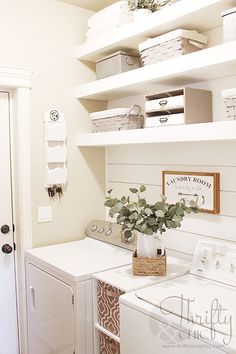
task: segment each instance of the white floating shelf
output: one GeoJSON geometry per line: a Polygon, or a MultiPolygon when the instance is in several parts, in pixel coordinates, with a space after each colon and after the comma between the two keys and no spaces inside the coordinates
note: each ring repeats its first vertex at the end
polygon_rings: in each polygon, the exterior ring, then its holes
{"type": "Polygon", "coordinates": [[[99,147],[123,145],[140,144],[166,143],[189,142],[212,141],[236,141],[236,121],[221,121],[223,122],[218,122],[195,124],[184,125],[155,128],[151,128],[135,130],[130,130],[114,132],[91,133],[83,134],[78,134],[77,139],[77,147],[99,147]]]}
{"type": "Polygon", "coordinates": [[[236,74],[236,41],[232,41],[200,51],[147,66],[100,80],[95,81],[78,86],[76,90],[76,97],[87,99],[106,100],[113,99],[141,93],[146,93],[159,90],[169,86],[173,89],[174,86],[179,87],[197,82],[211,80],[236,74]]]}
{"type": "Polygon", "coordinates": [[[104,38],[93,41],[87,42],[78,47],[77,52],[77,58],[81,60],[94,61],[100,57],[120,49],[138,49],[138,44],[147,38],[165,33],[178,28],[191,29],[198,29],[198,31],[203,32],[211,28],[214,28],[222,24],[221,11],[235,6],[235,1],[231,0],[183,0],[150,15],[147,21],[141,23],[131,23],[114,31],[104,38]]]}

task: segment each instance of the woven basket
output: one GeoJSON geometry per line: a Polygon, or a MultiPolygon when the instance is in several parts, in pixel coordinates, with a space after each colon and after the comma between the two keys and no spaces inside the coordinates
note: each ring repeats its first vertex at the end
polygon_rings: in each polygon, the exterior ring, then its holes
{"type": "Polygon", "coordinates": [[[144,117],[141,113],[141,107],[137,105],[133,105],[130,109],[129,113],[125,115],[125,114],[109,117],[99,119],[95,119],[91,122],[93,122],[94,132],[120,131],[123,130],[139,129],[143,128],[144,122],[144,117]],[[135,108],[137,111],[137,113],[135,113],[135,108]]]}
{"type": "Polygon", "coordinates": [[[167,257],[165,252],[163,256],[152,258],[141,257],[137,257],[137,251],[135,251],[133,255],[132,261],[133,267],[133,275],[144,276],[165,276],[167,268],[166,263],[167,257]]]}
{"type": "Polygon", "coordinates": [[[224,102],[225,106],[227,120],[236,120],[236,96],[233,97],[225,98],[224,102]]]}
{"type": "Polygon", "coordinates": [[[187,38],[183,38],[179,37],[179,38],[174,39],[160,44],[142,51],[140,53],[142,64],[144,66],[156,63],[161,61],[180,56],[201,50],[207,47],[201,43],[187,38]]]}

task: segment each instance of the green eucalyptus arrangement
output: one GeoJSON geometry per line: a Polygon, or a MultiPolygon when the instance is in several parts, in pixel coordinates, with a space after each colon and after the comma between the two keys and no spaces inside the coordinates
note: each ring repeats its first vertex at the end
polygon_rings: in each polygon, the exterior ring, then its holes
{"type": "Polygon", "coordinates": [[[153,204],[148,203],[142,194],[146,191],[146,186],[141,185],[139,189],[135,188],[129,188],[130,192],[135,196],[135,200],[132,202],[130,196],[124,196],[120,199],[111,197],[112,189],[108,191],[108,195],[104,205],[109,208],[109,216],[113,218],[116,217],[116,223],[122,225],[122,232],[127,230],[131,231],[135,230],[146,235],[152,235],[158,232],[161,234],[167,230],[165,229],[175,229],[181,227],[181,223],[185,215],[198,212],[198,208],[197,201],[190,201],[187,206],[184,199],[174,204],[167,203],[166,197],[162,195],[160,200],[153,204]]]}
{"type": "Polygon", "coordinates": [[[148,9],[154,12],[158,10],[159,10],[167,5],[170,5],[180,0],[128,0],[128,9],[129,7],[130,11],[134,11],[138,9],[148,9]]]}
{"type": "Polygon", "coordinates": [[[148,9],[152,11],[153,12],[157,10],[157,5],[155,0],[128,0],[128,6],[131,11],[134,11],[138,9],[148,9]]]}

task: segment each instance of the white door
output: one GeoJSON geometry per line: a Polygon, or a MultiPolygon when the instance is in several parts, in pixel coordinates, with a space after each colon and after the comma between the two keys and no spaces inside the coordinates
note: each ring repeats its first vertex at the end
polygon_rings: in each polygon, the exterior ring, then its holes
{"type": "Polygon", "coordinates": [[[16,299],[15,272],[15,265],[13,241],[12,201],[11,190],[11,176],[10,153],[10,141],[9,137],[10,133],[9,126],[9,97],[8,93],[0,92],[0,354],[19,354],[18,341],[17,312],[16,299]]]}
{"type": "Polygon", "coordinates": [[[27,290],[27,303],[28,325],[28,336],[29,354],[75,354],[74,325],[74,305],[73,289],[68,285],[31,264],[27,264],[26,268],[27,290]]]}

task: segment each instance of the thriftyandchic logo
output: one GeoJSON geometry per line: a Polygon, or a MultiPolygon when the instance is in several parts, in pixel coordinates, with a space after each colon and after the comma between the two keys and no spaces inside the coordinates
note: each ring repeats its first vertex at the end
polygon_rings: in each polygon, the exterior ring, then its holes
{"type": "Polygon", "coordinates": [[[165,322],[160,322],[156,334],[158,334],[164,348],[169,349],[189,349],[198,348],[211,349],[212,345],[218,348],[229,345],[232,339],[233,331],[233,325],[232,316],[229,309],[224,307],[217,298],[213,299],[210,304],[201,303],[201,310],[198,314],[195,298],[186,298],[182,295],[180,296],[173,296],[167,297],[161,301],[160,306],[161,312],[166,318],[165,322]],[[176,322],[174,327],[168,317],[171,313],[175,313],[179,319],[177,324],[176,322]],[[172,305],[170,309],[170,304],[172,305]]]}

